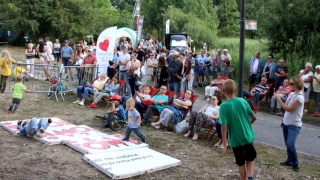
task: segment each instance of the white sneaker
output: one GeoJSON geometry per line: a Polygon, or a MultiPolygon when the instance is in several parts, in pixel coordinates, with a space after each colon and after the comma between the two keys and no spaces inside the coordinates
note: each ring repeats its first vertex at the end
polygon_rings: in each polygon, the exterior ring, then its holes
{"type": "Polygon", "coordinates": [[[73,102],[74,104],[78,104],[82,101],[78,100],[73,102]]]}
{"type": "Polygon", "coordinates": [[[79,104],[78,102],[79,105],[84,106],[84,102],[82,100],[79,104]]]}
{"type": "Polygon", "coordinates": [[[43,128],[41,128],[36,132],[36,136],[42,138],[44,137],[44,132],[45,132],[43,128]]]}
{"type": "Polygon", "coordinates": [[[155,129],[159,129],[160,127],[161,126],[157,126],[156,123],[151,123],[151,126],[155,128],[155,129]]]}

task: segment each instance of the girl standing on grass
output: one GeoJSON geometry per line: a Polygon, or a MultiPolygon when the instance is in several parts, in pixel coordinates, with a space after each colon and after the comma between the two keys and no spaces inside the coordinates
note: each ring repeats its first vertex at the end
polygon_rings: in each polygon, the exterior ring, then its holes
{"type": "Polygon", "coordinates": [[[7,78],[11,75],[12,63],[16,63],[16,61],[12,59],[10,54],[8,50],[3,50],[0,57],[1,57],[0,62],[0,66],[2,70],[1,72],[0,83],[0,92],[3,93],[4,93],[6,88],[6,84],[7,78]]]}

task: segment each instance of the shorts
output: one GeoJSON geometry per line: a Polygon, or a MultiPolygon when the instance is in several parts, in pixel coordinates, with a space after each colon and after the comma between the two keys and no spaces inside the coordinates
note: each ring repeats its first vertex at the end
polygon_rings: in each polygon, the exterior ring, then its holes
{"type": "Polygon", "coordinates": [[[246,144],[242,146],[240,146],[233,148],[233,152],[236,160],[236,164],[239,166],[243,166],[244,165],[246,161],[254,161],[254,158],[255,160],[257,154],[255,149],[252,143],[248,144],[246,144]]]}
{"type": "Polygon", "coordinates": [[[256,75],[257,74],[252,74],[250,75],[248,80],[249,84],[254,84],[256,80],[258,80],[260,83],[259,79],[260,77],[257,78],[256,75]]]}
{"type": "Polygon", "coordinates": [[[64,66],[72,66],[72,62],[69,61],[70,57],[62,57],[62,61],[64,66]]]}

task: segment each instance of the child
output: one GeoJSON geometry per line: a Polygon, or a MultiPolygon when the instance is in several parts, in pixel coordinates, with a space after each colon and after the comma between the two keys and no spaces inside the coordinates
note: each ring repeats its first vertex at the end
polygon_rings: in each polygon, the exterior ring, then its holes
{"type": "Polygon", "coordinates": [[[145,87],[144,85],[143,93],[141,92],[140,94],[137,90],[135,93],[134,98],[137,102],[143,102],[141,101],[151,99],[150,93],[152,88],[150,85],[146,85],[145,87]]]}
{"type": "Polygon", "coordinates": [[[138,137],[140,137],[142,142],[145,143],[146,139],[146,135],[141,133],[140,129],[141,117],[139,113],[135,108],[135,100],[131,98],[127,100],[126,104],[126,108],[128,111],[128,124],[126,129],[125,136],[122,140],[123,141],[128,141],[130,135],[132,130],[138,137]]]}
{"type": "Polygon", "coordinates": [[[41,118],[37,124],[37,119],[33,118],[29,121],[28,120],[24,121],[18,121],[17,126],[18,124],[18,128],[20,132],[21,133],[25,133],[28,135],[26,136],[32,137],[35,135],[41,138],[44,137],[44,133],[45,131],[48,127],[52,121],[53,120],[49,119],[41,118]]]}
{"type": "Polygon", "coordinates": [[[233,149],[233,151],[241,178],[241,180],[249,179],[247,180],[253,180],[254,159],[255,159],[257,154],[253,145],[254,135],[251,125],[256,119],[256,116],[245,99],[241,98],[235,97],[237,90],[234,80],[228,80],[223,83],[223,87],[222,91],[227,99],[220,107],[220,117],[219,121],[221,125],[222,136],[223,144],[223,155],[227,154],[226,153],[227,147],[227,130],[229,135],[229,144],[233,149]],[[248,115],[252,116],[249,122],[248,120],[248,115]]]}
{"type": "Polygon", "coordinates": [[[0,61],[1,74],[0,81],[0,92],[3,93],[5,92],[6,87],[6,83],[7,79],[11,74],[12,63],[16,63],[16,61],[12,59],[8,50],[3,50],[1,54],[0,61]]]}
{"type": "Polygon", "coordinates": [[[116,69],[113,61],[109,61],[109,65],[107,69],[107,75],[111,80],[114,76],[115,78],[116,70],[116,69]]]}
{"type": "Polygon", "coordinates": [[[110,98],[110,100],[112,105],[111,109],[107,111],[107,121],[105,125],[103,127],[107,128],[108,126],[109,128],[111,117],[112,119],[114,115],[122,116],[121,117],[121,118],[126,119],[126,116],[125,111],[123,107],[120,103],[121,99],[121,96],[117,95],[115,95],[110,98]]]}
{"type": "Polygon", "coordinates": [[[18,76],[19,76],[23,77],[23,81],[27,81],[28,80],[28,76],[29,77],[33,78],[33,75],[31,74],[29,74],[29,70],[24,69],[22,65],[23,64],[22,61],[18,61],[17,64],[16,68],[13,70],[13,74],[15,78],[18,76]]]}
{"type": "Polygon", "coordinates": [[[11,111],[12,111],[12,108],[14,114],[17,110],[19,106],[22,99],[23,93],[24,91],[30,93],[34,92],[34,90],[30,90],[26,89],[26,88],[22,83],[23,78],[21,76],[17,76],[16,80],[18,81],[16,82],[12,88],[13,91],[12,96],[12,102],[8,110],[11,111]],[[13,109],[13,106],[15,106],[14,109],[13,109]]]}

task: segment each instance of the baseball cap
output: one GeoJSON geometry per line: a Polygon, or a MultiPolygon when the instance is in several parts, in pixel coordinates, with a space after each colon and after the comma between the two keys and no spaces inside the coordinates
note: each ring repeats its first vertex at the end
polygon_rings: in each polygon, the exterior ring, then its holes
{"type": "Polygon", "coordinates": [[[94,50],[92,49],[88,49],[88,51],[92,52],[94,50]]]}
{"type": "Polygon", "coordinates": [[[63,41],[66,43],[69,43],[69,41],[67,40],[63,41]]]}

